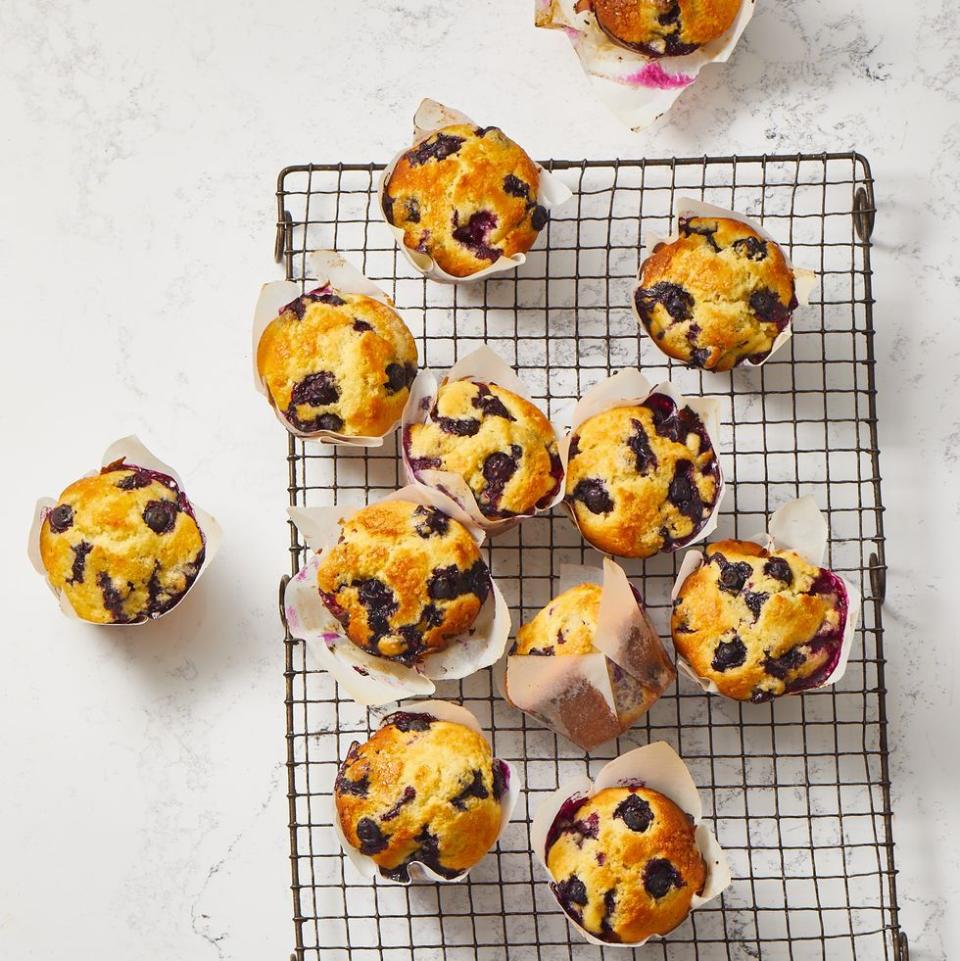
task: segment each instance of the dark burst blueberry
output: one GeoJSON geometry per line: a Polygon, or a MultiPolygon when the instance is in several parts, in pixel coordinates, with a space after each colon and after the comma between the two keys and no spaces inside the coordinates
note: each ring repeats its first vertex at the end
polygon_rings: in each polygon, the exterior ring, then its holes
{"type": "Polygon", "coordinates": [[[136,470],[117,481],[115,485],[118,489],[127,490],[126,491],[144,488],[152,483],[152,479],[147,471],[136,470]]]}
{"type": "Polygon", "coordinates": [[[363,798],[368,796],[370,783],[368,775],[364,775],[360,778],[355,780],[348,779],[343,771],[336,778],[335,790],[342,795],[350,795],[363,798]]]}
{"type": "Polygon", "coordinates": [[[615,807],[613,818],[621,819],[630,830],[641,833],[647,830],[654,820],[653,812],[649,802],[635,794],[631,793],[615,807]]]}
{"type": "Polygon", "coordinates": [[[497,131],[500,129],[496,126],[492,125],[491,126],[481,127],[477,127],[474,129],[474,133],[478,138],[482,138],[488,133],[492,131],[497,131]]]}
{"type": "Polygon", "coordinates": [[[383,850],[389,845],[389,838],[381,830],[373,818],[365,817],[360,819],[357,825],[357,836],[360,843],[360,850],[362,854],[373,855],[383,850]]]}
{"type": "Polygon", "coordinates": [[[659,24],[665,26],[679,22],[681,14],[681,9],[678,1],[675,0],[664,12],[660,13],[657,19],[659,24]]]}
{"type": "Polygon", "coordinates": [[[333,306],[342,306],[346,304],[345,300],[329,288],[320,288],[305,295],[306,299],[310,301],[322,303],[333,306]]]}
{"type": "Polygon", "coordinates": [[[400,608],[392,589],[377,578],[370,578],[353,582],[351,586],[357,589],[358,601],[366,610],[368,627],[374,641],[391,631],[389,619],[400,608]]]}
{"type": "Polygon", "coordinates": [[[768,576],[789,585],[793,580],[793,575],[789,564],[785,559],[777,557],[773,557],[768,559],[764,565],[763,572],[768,576]]]}
{"type": "Polygon", "coordinates": [[[715,222],[713,226],[705,225],[692,225],[689,219],[681,218],[679,222],[680,233],[684,236],[696,235],[704,237],[709,245],[715,252],[719,253],[721,249],[715,238],[718,227],[715,222]]]}
{"type": "Polygon", "coordinates": [[[696,43],[685,43],[680,40],[680,35],[679,31],[665,35],[664,42],[664,56],[673,57],[685,56],[697,50],[700,45],[696,43]]]}
{"type": "Polygon", "coordinates": [[[644,475],[657,466],[658,460],[651,448],[649,439],[640,420],[632,419],[632,424],[634,431],[627,440],[627,446],[635,454],[636,469],[639,474],[644,475]]]}
{"type": "Polygon", "coordinates": [[[114,585],[109,575],[105,571],[98,572],[96,581],[102,595],[104,608],[111,614],[115,622],[124,623],[129,620],[123,609],[124,597],[114,585]]]}
{"type": "Polygon", "coordinates": [[[86,558],[93,549],[93,545],[85,540],[81,540],[78,544],[72,546],[73,558],[70,577],[65,581],[70,584],[79,584],[84,582],[85,568],[86,558]]]}
{"type": "Polygon", "coordinates": [[[529,195],[529,185],[512,174],[508,174],[504,179],[503,184],[503,188],[506,193],[519,198],[527,198],[529,195]]]}
{"type": "Polygon", "coordinates": [[[425,713],[402,711],[397,711],[383,719],[382,726],[391,725],[403,732],[422,732],[428,730],[436,720],[435,716],[425,713]]]}
{"type": "Polygon", "coordinates": [[[593,812],[585,819],[577,819],[571,822],[564,829],[565,833],[573,834],[579,838],[579,845],[582,846],[583,841],[589,839],[597,839],[599,835],[599,813],[593,812]]]}
{"type": "Polygon", "coordinates": [[[487,485],[481,494],[482,506],[495,507],[501,496],[506,485],[516,472],[523,450],[517,445],[511,445],[511,453],[499,451],[493,453],[486,458],[483,464],[482,473],[487,485]]]}
{"type": "Polygon", "coordinates": [[[406,786],[399,800],[381,816],[381,821],[387,821],[395,819],[399,814],[402,808],[413,801],[416,796],[416,790],[411,786],[406,786]]]}
{"type": "MultiPolygon", "coordinates": [[[[586,906],[588,899],[587,888],[577,874],[571,874],[566,880],[552,884],[553,888],[561,903],[565,908],[573,905],[586,906]]],[[[580,911],[575,911],[578,916],[580,911]]]]}
{"type": "Polygon", "coordinates": [[[483,411],[484,416],[497,416],[512,422],[516,419],[506,407],[500,398],[496,396],[486,384],[476,384],[478,394],[471,399],[472,406],[483,411]]]}
{"type": "Polygon", "coordinates": [[[419,223],[421,214],[419,203],[416,198],[411,197],[406,200],[405,206],[406,208],[406,222],[419,223]]]}
{"type": "Polygon", "coordinates": [[[428,253],[431,239],[431,231],[428,229],[423,229],[419,238],[415,249],[422,253],[428,253]]]}
{"type": "Polygon", "coordinates": [[[740,638],[736,635],[728,641],[722,641],[717,644],[711,664],[712,669],[719,672],[723,672],[741,666],[745,663],[747,654],[746,646],[740,638]]]}
{"type": "Polygon", "coordinates": [[[549,219],[549,213],[545,207],[541,205],[537,205],[532,209],[531,218],[531,225],[535,231],[541,231],[547,223],[549,219]]]}
{"type": "Polygon", "coordinates": [[[352,326],[355,331],[360,332],[366,332],[373,331],[373,326],[366,321],[358,318],[354,318],[352,326]]]}
{"type": "Polygon", "coordinates": [[[592,514],[606,514],[613,510],[614,504],[603,482],[597,478],[583,478],[576,484],[572,496],[574,500],[579,500],[592,514]]]}
{"type": "Polygon", "coordinates": [[[481,770],[473,769],[471,779],[454,797],[450,799],[450,803],[456,808],[461,811],[467,810],[467,802],[469,798],[485,799],[489,797],[489,793],[484,783],[481,770]]]}
{"type": "Polygon", "coordinates": [[[510,771],[506,764],[497,758],[494,758],[492,767],[493,771],[492,778],[492,791],[494,799],[499,801],[504,795],[509,787],[510,771]]]}
{"type": "Polygon", "coordinates": [[[385,369],[386,379],[385,387],[388,394],[393,394],[405,389],[412,383],[416,375],[416,369],[409,364],[389,363],[385,369]]]}
{"type": "Polygon", "coordinates": [[[407,152],[406,157],[411,166],[420,166],[431,160],[440,161],[458,152],[466,138],[453,135],[439,133],[433,137],[427,139],[411,150],[407,152]]]}
{"type": "Polygon", "coordinates": [[[403,638],[405,645],[405,650],[397,658],[405,662],[409,662],[414,660],[427,649],[423,639],[423,634],[418,625],[404,625],[398,628],[399,635],[403,638]]]}
{"type": "Polygon", "coordinates": [[[635,300],[638,312],[645,323],[649,324],[652,320],[654,308],[658,304],[662,305],[674,322],[681,322],[691,319],[695,301],[692,295],[681,286],[665,281],[656,284],[651,288],[640,288],[636,291],[635,300]]]}
{"type": "Polygon", "coordinates": [[[462,570],[454,564],[443,568],[435,568],[427,584],[428,595],[435,600],[452,600],[463,595],[473,593],[482,601],[487,597],[490,584],[489,573],[484,563],[478,559],[470,569],[462,570]]]}
{"type": "Polygon", "coordinates": [[[471,214],[467,224],[459,225],[459,213],[455,210],[453,214],[453,224],[452,237],[473,252],[478,259],[489,260],[493,261],[498,259],[501,253],[500,249],[489,245],[486,241],[490,233],[497,226],[497,217],[493,212],[486,210],[479,210],[471,214]]]}
{"type": "Polygon", "coordinates": [[[147,503],[142,516],[146,525],[158,535],[169,533],[174,529],[179,508],[176,502],[171,500],[152,500],[147,503]]]}
{"type": "Polygon", "coordinates": [[[568,449],[568,465],[579,453],[579,442],[580,438],[579,435],[574,434],[571,438],[568,449]]]}
{"type": "Polygon", "coordinates": [[[799,648],[795,647],[779,657],[775,658],[768,656],[763,661],[763,667],[766,673],[780,680],[784,680],[789,672],[797,669],[805,663],[806,657],[799,648]]]}
{"type": "Polygon", "coordinates": [[[681,413],[673,399],[663,394],[654,394],[647,398],[643,405],[650,410],[655,431],[660,436],[677,443],[683,443],[689,430],[685,417],[685,422],[681,424],[681,413]]]}
{"type": "Polygon", "coordinates": [[[604,915],[601,920],[601,928],[604,934],[605,940],[619,940],[614,930],[611,920],[616,910],[617,900],[617,892],[616,888],[611,888],[605,892],[603,901],[604,905],[604,915]]]}
{"type": "Polygon", "coordinates": [[[738,254],[752,261],[761,261],[765,259],[767,255],[767,242],[755,236],[748,236],[734,240],[731,246],[738,254]]]}
{"type": "Polygon", "coordinates": [[[55,533],[63,533],[73,525],[74,515],[72,507],[68,504],[61,504],[53,508],[47,515],[47,519],[51,530],[55,533]]]}
{"type": "Polygon", "coordinates": [[[289,312],[294,314],[298,320],[302,320],[307,306],[309,302],[305,297],[298,297],[285,306],[280,314],[289,312]]]}
{"type": "Polygon", "coordinates": [[[710,351],[706,348],[695,348],[691,353],[691,362],[695,367],[704,368],[707,364],[710,358],[710,351]]]}
{"type": "Polygon", "coordinates": [[[769,598],[769,594],[761,592],[744,591],[742,595],[742,599],[753,615],[755,621],[759,619],[761,609],[763,605],[769,598]]]}
{"type": "Polygon", "coordinates": [[[315,429],[332,431],[336,432],[341,430],[343,426],[343,421],[341,417],[333,413],[329,412],[320,415],[312,421],[314,428],[309,427],[306,429],[315,429]]]}
{"type": "Polygon", "coordinates": [[[432,536],[445,536],[449,529],[449,517],[437,509],[420,505],[414,510],[413,515],[415,519],[415,529],[418,535],[423,538],[428,538],[432,536]]]}
{"type": "MultiPolygon", "coordinates": [[[[411,469],[414,473],[428,469],[435,469],[440,468],[442,463],[440,458],[432,457],[410,457],[408,461],[411,469]]],[[[424,533],[420,536],[427,536],[424,533]]]]}
{"type": "Polygon", "coordinates": [[[308,375],[294,386],[291,393],[291,407],[302,405],[318,407],[335,403],[340,398],[340,393],[334,374],[329,371],[320,371],[308,375]]]}
{"type": "Polygon", "coordinates": [[[385,191],[382,200],[382,207],[385,218],[390,225],[395,225],[394,213],[395,201],[393,197],[385,191]]]}
{"type": "Polygon", "coordinates": [[[719,563],[722,569],[718,579],[719,588],[728,593],[737,594],[742,590],[745,583],[752,573],[752,566],[746,562],[729,563],[723,557],[719,563]]]}
{"type": "Polygon", "coordinates": [[[655,899],[660,899],[667,895],[671,888],[683,888],[685,884],[675,866],[666,858],[653,858],[647,862],[644,869],[643,876],[644,887],[648,894],[655,899]]]}
{"type": "Polygon", "coordinates": [[[704,506],[693,476],[693,465],[690,461],[682,460],[677,462],[674,475],[668,487],[667,498],[677,509],[680,513],[689,518],[694,524],[698,524],[703,518],[704,506]]]}
{"type": "Polygon", "coordinates": [[[750,295],[749,302],[750,307],[759,320],[775,324],[781,329],[790,321],[791,311],[787,306],[783,305],[774,291],[768,288],[759,288],[750,295]]]}
{"type": "Polygon", "coordinates": [[[436,416],[436,409],[431,416],[431,418],[441,431],[456,436],[474,436],[479,432],[481,424],[479,420],[472,418],[460,419],[441,416],[436,416]]]}

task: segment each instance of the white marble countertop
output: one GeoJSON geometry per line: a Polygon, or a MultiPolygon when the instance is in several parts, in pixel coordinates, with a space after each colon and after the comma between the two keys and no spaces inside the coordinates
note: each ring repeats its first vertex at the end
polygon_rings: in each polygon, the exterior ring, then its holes
{"type": "Polygon", "coordinates": [[[629,133],[595,100],[564,37],[532,28],[532,0],[443,3],[228,2],[137,4],[100,0],[56,4],[9,0],[0,6],[3,147],[0,151],[4,337],[3,426],[6,474],[0,509],[5,617],[2,651],[0,767],[0,956],[25,960],[64,956],[132,961],[285,958],[292,944],[283,752],[282,665],[274,586],[286,563],[284,437],[249,381],[249,314],[259,283],[273,277],[274,183],[280,167],[296,162],[386,159],[407,136],[413,105],[428,94],[517,131],[533,156],[623,157],[856,148],[870,157],[877,183],[875,279],[880,429],[890,571],[886,612],[891,757],[902,920],[917,959],[937,961],[960,953],[960,896],[957,641],[947,629],[948,549],[960,540],[957,500],[960,334],[956,316],[960,214],[955,196],[960,148],[960,92],[955,75],[960,23],[951,0],[905,6],[895,0],[764,0],[729,65],[710,67],[664,122],[642,136],[629,133]],[[64,620],[22,554],[32,503],[90,467],[110,440],[136,431],[187,477],[192,496],[218,514],[228,537],[204,584],[173,616],[145,631],[98,630],[64,620]]]}

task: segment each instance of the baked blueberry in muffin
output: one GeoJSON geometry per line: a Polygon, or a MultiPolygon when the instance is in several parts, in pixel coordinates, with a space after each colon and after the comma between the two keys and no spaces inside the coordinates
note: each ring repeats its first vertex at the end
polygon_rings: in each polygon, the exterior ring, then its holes
{"type": "Polygon", "coordinates": [[[848,612],[848,595],[842,580],[830,571],[811,564],[792,550],[768,551],[751,542],[723,541],[707,546],[705,563],[686,578],[675,600],[672,616],[672,635],[676,649],[698,676],[713,682],[722,694],[735,699],[761,702],[785,694],[820,686],[838,664],[848,612]]]}
{"type": "Polygon", "coordinates": [[[305,294],[288,304],[264,331],[257,348],[257,368],[274,406],[294,429],[305,434],[324,430],[351,436],[382,436],[395,424],[402,411],[417,369],[417,349],[412,335],[398,314],[390,307],[373,298],[322,287],[305,294]]]}
{"type": "Polygon", "coordinates": [[[470,488],[483,515],[492,520],[530,513],[548,504],[559,491],[562,475],[555,431],[543,413],[529,401],[495,384],[458,380],[441,386],[425,423],[407,425],[403,434],[407,462],[415,476],[427,468],[458,474],[470,488]]]}
{"type": "Polygon", "coordinates": [[[324,551],[317,569],[317,584],[327,609],[339,620],[351,642],[369,653],[406,663],[445,649],[453,638],[471,628],[491,588],[490,575],[474,539],[461,523],[434,508],[396,499],[364,507],[343,522],[340,543],[324,551]]]}
{"type": "Polygon", "coordinates": [[[383,876],[405,882],[409,880],[408,866],[416,860],[446,879],[455,878],[475,865],[495,843],[501,827],[501,803],[508,786],[509,768],[493,756],[488,740],[467,726],[425,714],[400,711],[384,719],[382,726],[364,743],[353,742],[335,780],[334,795],[340,826],[348,844],[374,860],[383,876]]]}
{"type": "Polygon", "coordinates": [[[646,558],[662,550],[674,550],[697,536],[711,515],[721,490],[719,463],[703,424],[691,407],[680,408],[668,395],[653,393],[642,404],[612,408],[585,420],[574,432],[570,440],[565,487],[566,500],[584,537],[599,550],[615,555],[646,558]]]}
{"type": "Polygon", "coordinates": [[[465,278],[486,268],[500,258],[527,252],[548,220],[548,212],[538,199],[540,171],[527,154],[497,127],[476,127],[470,124],[454,124],[435,131],[400,157],[383,188],[382,203],[387,222],[403,231],[403,243],[409,250],[428,255],[445,273],[465,278]]]}
{"type": "Polygon", "coordinates": [[[78,617],[96,623],[132,624],[160,616],[177,604],[195,580],[204,559],[205,542],[188,499],[171,476],[118,461],[103,468],[99,474],[81,479],[67,487],[45,517],[40,533],[40,556],[52,586],[65,594],[78,617]]]}
{"type": "Polygon", "coordinates": [[[733,23],[740,8],[741,0],[579,0],[575,7],[578,11],[592,10],[598,26],[613,43],[652,58],[685,56],[725,33],[733,23]]]}
{"type": "Polygon", "coordinates": [[[564,911],[579,925],[602,941],[632,943],[670,932],[688,916],[693,896],[703,892],[706,880],[706,866],[697,846],[692,819],[665,795],[641,786],[609,787],[584,800],[574,798],[563,804],[546,838],[546,864],[553,881],[551,886],[564,911]]]}
{"type": "Polygon", "coordinates": [[[661,351],[689,366],[724,372],[748,359],[756,363],[767,357],[777,337],[789,323],[798,304],[793,274],[780,246],[763,238],[743,222],[734,219],[693,217],[680,219],[678,240],[657,245],[641,265],[638,284],[634,297],[637,316],[661,351]]]}

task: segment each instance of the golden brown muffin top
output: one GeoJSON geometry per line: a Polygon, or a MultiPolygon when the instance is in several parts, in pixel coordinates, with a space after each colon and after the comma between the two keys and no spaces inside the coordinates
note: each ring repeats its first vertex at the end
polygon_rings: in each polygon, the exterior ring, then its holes
{"type": "Polygon", "coordinates": [[[725,540],[710,545],[706,549],[706,563],[686,578],[674,603],[671,628],[675,647],[698,676],[713,681],[721,692],[731,698],[761,702],[783,694],[820,685],[830,674],[838,661],[847,614],[847,592],[840,579],[830,571],[811,564],[792,550],[768,551],[751,542],[725,540]]]}
{"type": "Polygon", "coordinates": [[[407,663],[446,648],[452,639],[470,628],[490,590],[490,574],[468,529],[437,509],[395,499],[361,508],[343,522],[340,543],[324,551],[317,570],[317,583],[326,607],[340,621],[351,642],[370,653],[407,663]]]}
{"type": "Polygon", "coordinates": [[[400,156],[383,191],[383,209],[388,222],[404,231],[403,243],[408,248],[430,256],[441,269],[454,277],[467,277],[484,269],[499,259],[528,251],[549,218],[546,209],[538,202],[539,170],[529,156],[497,127],[480,128],[467,124],[454,124],[436,131],[400,156]]]}
{"type": "Polygon", "coordinates": [[[323,430],[355,436],[381,436],[396,423],[406,402],[417,368],[417,348],[409,330],[394,309],[372,298],[321,287],[294,300],[267,327],[258,344],[257,365],[272,402],[296,430],[306,433],[323,430]]]}
{"type": "Polygon", "coordinates": [[[568,802],[561,809],[546,839],[546,863],[553,880],[552,888],[565,912],[594,936],[605,941],[630,943],[670,932],[688,916],[693,896],[702,892],[706,881],[706,865],[697,847],[692,819],[667,797],[643,786],[606,788],[586,800],[568,802]]]}
{"type": "Polygon", "coordinates": [[[408,425],[403,435],[409,465],[415,474],[428,468],[458,474],[470,488],[484,517],[495,519],[530,513],[547,502],[558,493],[562,472],[553,427],[542,412],[528,400],[498,385],[458,379],[440,387],[427,422],[408,425]]]}
{"type": "Polygon", "coordinates": [[[40,554],[51,584],[65,594],[78,617],[96,623],[136,623],[162,614],[174,606],[192,584],[204,559],[204,540],[186,496],[170,476],[119,462],[107,466],[98,474],[78,480],[63,490],[56,506],[47,513],[40,531],[40,554]]]}
{"type": "Polygon", "coordinates": [[[501,826],[501,804],[509,775],[505,764],[494,758],[489,744],[482,735],[461,724],[437,719],[430,714],[398,712],[386,718],[380,728],[362,745],[354,741],[337,775],[334,792],[338,818],[348,843],[374,860],[386,877],[408,881],[408,864],[418,860],[445,878],[454,878],[476,864],[495,843],[501,826]]]}
{"type": "Polygon", "coordinates": [[[570,443],[566,479],[566,497],[584,537],[599,550],[620,556],[648,557],[663,549],[675,549],[696,536],[710,516],[720,490],[718,461],[702,423],[691,407],[680,408],[666,395],[654,394],[638,405],[611,408],[588,419],[575,430],[570,443]]]}
{"type": "Polygon", "coordinates": [[[777,336],[789,323],[797,303],[793,273],[779,245],[766,240],[740,220],[696,217],[680,219],[678,240],[657,245],[643,263],[634,299],[639,319],[662,352],[688,365],[716,371],[726,371],[748,358],[759,362],[769,353],[777,336]]]}
{"type": "Polygon", "coordinates": [[[515,645],[511,653],[518,655],[584,655],[598,652],[593,643],[595,639],[602,589],[598,584],[584,583],[572,587],[555,597],[529,621],[519,628],[515,645]]]}

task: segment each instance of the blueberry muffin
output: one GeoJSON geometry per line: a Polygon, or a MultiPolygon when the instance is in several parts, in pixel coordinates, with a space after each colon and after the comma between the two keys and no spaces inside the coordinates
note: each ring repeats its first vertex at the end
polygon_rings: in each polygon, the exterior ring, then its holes
{"type": "Polygon", "coordinates": [[[383,876],[403,882],[409,881],[408,864],[418,860],[446,879],[456,878],[477,863],[495,843],[501,828],[501,805],[510,774],[504,763],[493,757],[490,745],[482,735],[459,723],[440,720],[428,714],[398,712],[384,719],[382,726],[364,743],[353,742],[335,780],[334,797],[341,830],[350,845],[374,860],[383,876]]]}
{"type": "Polygon", "coordinates": [[[779,245],[766,240],[743,222],[729,218],[680,218],[678,240],[658,245],[641,266],[638,285],[634,295],[637,313],[646,330],[663,352],[689,366],[723,372],[748,359],[757,363],[768,355],[776,338],[789,323],[797,303],[794,275],[779,245]]]}
{"type": "Polygon", "coordinates": [[[286,306],[264,331],[257,348],[257,367],[274,406],[296,430],[305,433],[326,430],[352,436],[382,436],[396,423],[404,407],[417,369],[417,349],[412,335],[398,314],[385,304],[364,295],[350,294],[323,287],[301,296],[286,306]]]}
{"type": "Polygon", "coordinates": [[[636,786],[607,788],[585,800],[572,799],[563,805],[546,838],[546,864],[553,881],[551,886],[564,911],[583,928],[602,941],[634,943],[655,935],[666,935],[688,916],[693,896],[703,891],[707,875],[705,863],[696,844],[693,820],[670,799],[654,790],[636,786]]]}
{"type": "Polygon", "coordinates": [[[720,476],[717,458],[701,420],[690,407],[679,408],[669,396],[652,393],[642,404],[613,408],[589,418],[574,431],[570,442],[566,480],[566,500],[584,537],[599,550],[618,556],[646,558],[662,550],[674,550],[696,537],[710,516],[720,492],[720,476]]]}
{"type": "Polygon", "coordinates": [[[133,624],[157,617],[175,606],[195,580],[204,559],[205,542],[190,504],[173,477],[118,461],[103,468],[99,474],[81,479],[67,487],[45,517],[40,532],[40,554],[51,585],[65,594],[77,616],[92,623],[133,624]]]}
{"type": "Polygon", "coordinates": [[[448,471],[460,476],[472,491],[482,515],[490,519],[500,519],[533,512],[537,508],[546,506],[559,490],[562,474],[555,433],[551,424],[539,409],[525,399],[497,385],[460,380],[441,386],[426,422],[409,425],[404,431],[404,443],[409,465],[415,476],[424,469],[448,471]]]}
{"type": "Polygon", "coordinates": [[[713,681],[724,696],[761,703],[777,696],[820,686],[838,663],[847,616],[847,591],[842,581],[830,571],[811,564],[791,550],[768,551],[751,542],[721,541],[706,548],[706,563],[685,580],[674,603],[671,628],[675,647],[699,677],[713,681]]]}
{"type": "Polygon", "coordinates": [[[471,628],[490,590],[490,576],[475,540],[463,525],[436,509],[397,500],[364,507],[343,522],[340,542],[324,552],[317,570],[317,583],[326,607],[339,620],[351,642],[369,653],[406,663],[446,648],[451,639],[471,628]]]}
{"type": "Polygon", "coordinates": [[[741,0],[579,0],[575,7],[579,11],[592,10],[599,28],[613,43],[652,58],[683,56],[692,53],[705,44],[723,35],[733,23],[741,6],[741,0]]]}
{"type": "Polygon", "coordinates": [[[530,620],[519,628],[511,655],[555,656],[584,655],[599,652],[593,643],[596,632],[602,589],[598,584],[584,583],[570,588],[553,599],[530,620]]]}
{"type": "Polygon", "coordinates": [[[467,277],[488,267],[499,258],[527,252],[548,220],[547,210],[538,201],[539,169],[526,153],[498,128],[456,124],[437,130],[401,156],[385,184],[382,201],[386,221],[404,231],[403,242],[409,249],[429,256],[444,272],[456,277],[467,277]]]}

